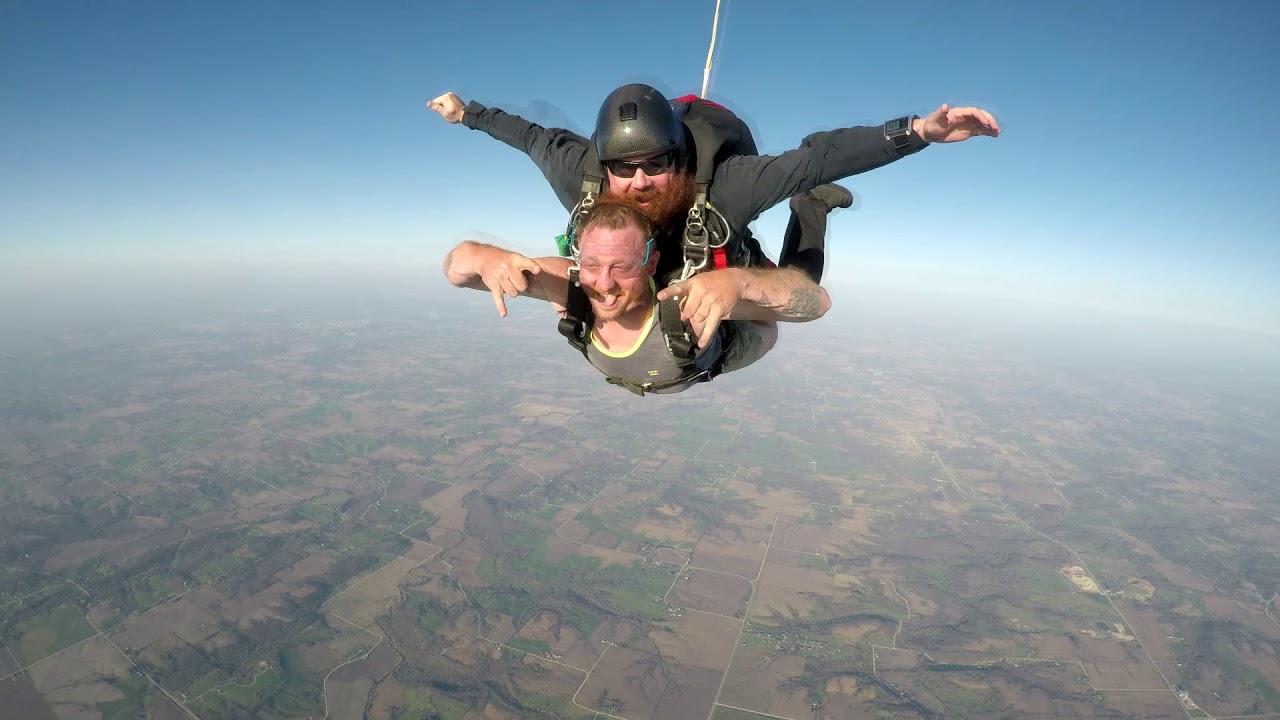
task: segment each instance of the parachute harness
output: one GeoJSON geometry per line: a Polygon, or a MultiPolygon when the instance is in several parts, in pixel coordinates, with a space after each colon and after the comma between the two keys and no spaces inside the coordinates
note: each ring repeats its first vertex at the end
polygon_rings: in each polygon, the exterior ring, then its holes
{"type": "Polygon", "coordinates": [[[706,188],[701,186],[689,211],[683,236],[683,249],[684,265],[677,281],[685,281],[697,273],[707,269],[711,263],[712,251],[725,248],[730,238],[729,224],[722,214],[708,202],[706,188]],[[708,221],[715,221],[719,227],[708,228],[708,221]]]}

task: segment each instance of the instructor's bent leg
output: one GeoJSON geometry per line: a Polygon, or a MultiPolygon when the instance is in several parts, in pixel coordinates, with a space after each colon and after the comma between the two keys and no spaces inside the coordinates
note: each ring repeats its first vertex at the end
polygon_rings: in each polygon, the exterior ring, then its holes
{"type": "Polygon", "coordinates": [[[790,201],[791,213],[785,233],[778,263],[778,267],[796,267],[812,279],[815,284],[820,284],[824,268],[828,207],[824,202],[807,194],[792,197],[790,201]]]}

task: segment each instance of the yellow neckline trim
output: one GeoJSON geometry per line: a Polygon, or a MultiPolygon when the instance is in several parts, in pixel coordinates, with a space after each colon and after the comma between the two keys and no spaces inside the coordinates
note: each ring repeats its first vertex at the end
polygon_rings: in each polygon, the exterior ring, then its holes
{"type": "MultiPolygon", "coordinates": [[[[611,358],[625,358],[631,356],[646,340],[654,325],[654,312],[657,305],[655,301],[649,308],[649,314],[642,332],[634,344],[624,352],[613,352],[600,345],[592,329],[590,338],[593,346],[602,354],[611,358]]],[[[656,299],[656,282],[652,276],[649,280],[651,290],[656,299]]]]}

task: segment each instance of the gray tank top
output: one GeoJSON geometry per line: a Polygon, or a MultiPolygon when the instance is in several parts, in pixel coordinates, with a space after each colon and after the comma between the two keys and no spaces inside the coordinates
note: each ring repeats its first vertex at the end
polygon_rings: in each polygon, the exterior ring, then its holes
{"type": "MultiPolygon", "coordinates": [[[[658,325],[656,300],[644,329],[634,345],[630,348],[622,351],[611,351],[600,347],[592,331],[588,339],[587,359],[595,367],[607,376],[620,378],[639,383],[660,383],[672,381],[680,377],[681,372],[666,345],[664,337],[658,325]]],[[[694,364],[700,369],[707,369],[720,352],[720,332],[709,347],[697,356],[694,364]]],[[[661,393],[673,393],[681,391],[696,383],[691,381],[648,392],[661,393]]]]}

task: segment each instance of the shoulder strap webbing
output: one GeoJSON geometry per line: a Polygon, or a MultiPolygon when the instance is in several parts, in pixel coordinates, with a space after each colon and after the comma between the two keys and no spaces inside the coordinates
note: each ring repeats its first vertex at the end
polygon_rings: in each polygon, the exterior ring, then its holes
{"type": "Polygon", "coordinates": [[[658,303],[658,315],[659,327],[664,337],[665,343],[681,371],[681,378],[685,379],[695,367],[696,343],[690,331],[681,318],[679,300],[669,299],[658,303]]]}
{"type": "Polygon", "coordinates": [[[577,267],[570,267],[569,272],[569,278],[568,295],[566,303],[566,316],[559,321],[558,330],[566,338],[570,345],[574,347],[586,357],[588,333],[593,322],[593,318],[587,296],[579,280],[577,267]]]}

